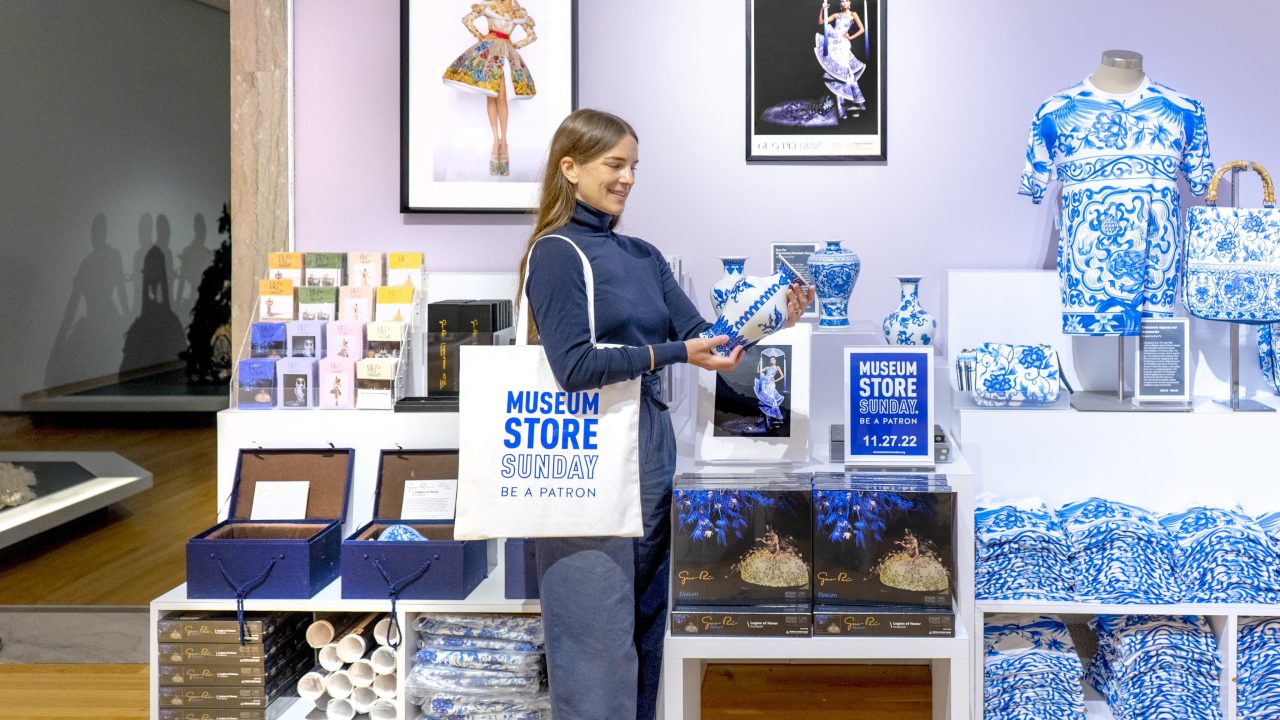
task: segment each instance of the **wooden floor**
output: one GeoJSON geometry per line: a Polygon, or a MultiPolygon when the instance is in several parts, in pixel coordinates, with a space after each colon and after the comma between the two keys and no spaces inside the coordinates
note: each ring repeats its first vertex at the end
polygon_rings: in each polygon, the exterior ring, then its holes
{"type": "MultiPolygon", "coordinates": [[[[930,716],[930,678],[927,666],[753,665],[709,665],[703,684],[703,720],[732,720],[756,718],[775,720],[927,720],[930,716]]],[[[18,719],[33,720],[77,718],[146,718],[148,713],[148,668],[144,665],[0,665],[0,720],[18,719]]]]}
{"type": "Polygon", "coordinates": [[[154,487],[109,508],[0,551],[0,605],[91,605],[146,606],[150,600],[185,581],[185,540],[212,525],[216,515],[216,433],[211,419],[193,428],[191,419],[163,416],[138,419],[146,425],[124,427],[106,415],[55,423],[25,415],[0,415],[0,451],[114,451],[153,473],[154,487]]]}

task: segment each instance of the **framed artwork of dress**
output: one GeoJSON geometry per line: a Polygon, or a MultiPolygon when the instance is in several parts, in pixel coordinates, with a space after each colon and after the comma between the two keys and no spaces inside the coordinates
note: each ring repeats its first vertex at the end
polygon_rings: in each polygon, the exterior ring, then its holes
{"type": "Polygon", "coordinates": [[[576,0],[401,0],[401,212],[526,212],[536,206],[542,166],[553,133],[565,116],[577,108],[576,42],[576,0]]]}
{"type": "Polygon", "coordinates": [[[744,352],[743,359],[733,371],[721,373],[698,372],[696,419],[696,460],[701,463],[803,463],[809,460],[810,439],[809,418],[811,324],[801,323],[767,337],[744,352]]]}
{"type": "Polygon", "coordinates": [[[887,161],[886,120],[886,0],[747,0],[747,90],[746,157],[748,161],[887,161]]]}

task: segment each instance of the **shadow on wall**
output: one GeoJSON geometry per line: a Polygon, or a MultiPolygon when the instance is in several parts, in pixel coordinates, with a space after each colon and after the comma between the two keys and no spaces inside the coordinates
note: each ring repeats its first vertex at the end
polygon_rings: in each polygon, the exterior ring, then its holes
{"type": "MultiPolygon", "coordinates": [[[[133,258],[132,274],[126,276],[121,255],[108,241],[108,222],[104,213],[97,213],[91,222],[89,255],[82,260],[72,283],[72,292],[64,311],[46,368],[45,385],[51,387],[77,380],[68,360],[90,357],[110,358],[120,353],[119,372],[178,360],[178,353],[186,347],[184,326],[173,308],[170,280],[174,275],[169,247],[171,234],[168,218],[162,214],[153,219],[149,212],[141,216],[138,226],[139,247],[133,258]],[[134,318],[121,340],[120,333],[130,318],[134,318]]],[[[205,245],[205,222],[202,215],[196,214],[194,240],[182,251],[183,274],[175,280],[177,290],[185,296],[194,295],[193,275],[197,279],[212,255],[205,245]]]]}

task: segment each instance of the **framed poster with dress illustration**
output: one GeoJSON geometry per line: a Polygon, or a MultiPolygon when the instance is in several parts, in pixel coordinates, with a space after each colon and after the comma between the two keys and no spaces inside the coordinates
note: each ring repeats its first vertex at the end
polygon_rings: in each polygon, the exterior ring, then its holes
{"type": "Polygon", "coordinates": [[[401,212],[526,212],[536,207],[542,165],[551,139],[561,120],[577,107],[576,46],[576,0],[401,0],[401,212]]]}
{"type": "Polygon", "coordinates": [[[887,157],[886,130],[886,0],[747,0],[747,161],[885,161],[887,157]]]}

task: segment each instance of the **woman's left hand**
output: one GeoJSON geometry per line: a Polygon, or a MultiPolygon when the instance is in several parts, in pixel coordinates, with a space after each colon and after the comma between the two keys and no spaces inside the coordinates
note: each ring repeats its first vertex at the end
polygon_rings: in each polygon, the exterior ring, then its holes
{"type": "Polygon", "coordinates": [[[796,283],[790,286],[787,291],[787,308],[788,316],[785,328],[793,327],[809,305],[816,300],[816,289],[811,285],[803,289],[800,284],[796,283]]]}

